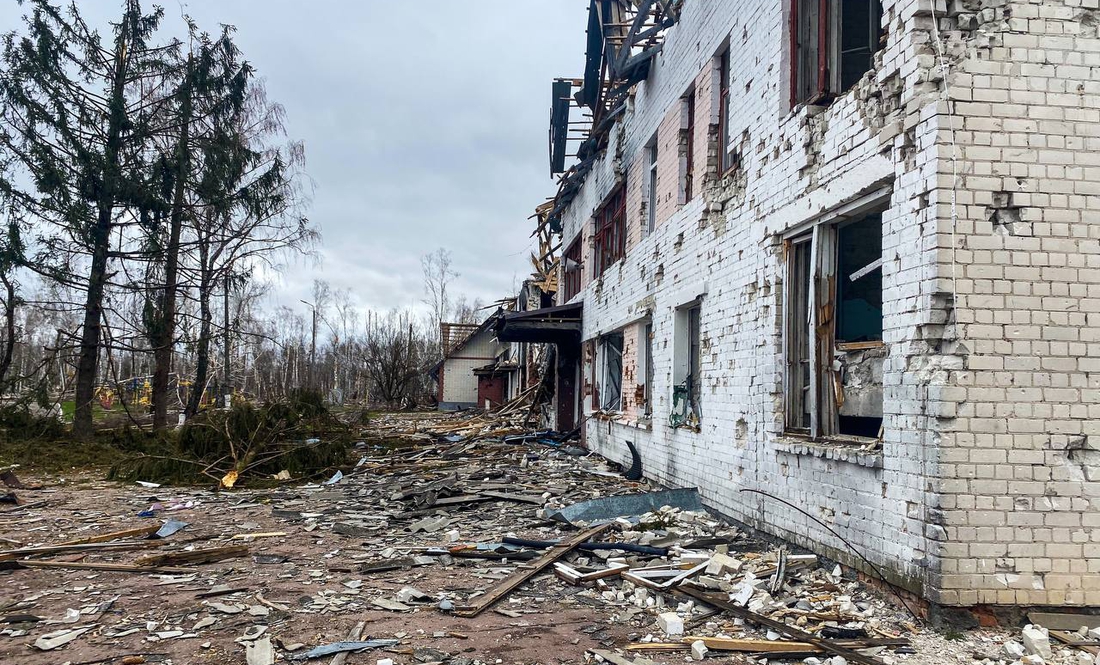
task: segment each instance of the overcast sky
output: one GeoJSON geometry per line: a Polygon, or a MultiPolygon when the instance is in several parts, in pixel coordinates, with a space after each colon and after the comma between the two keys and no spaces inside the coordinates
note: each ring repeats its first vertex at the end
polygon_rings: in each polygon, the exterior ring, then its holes
{"type": "MultiPolygon", "coordinates": [[[[453,250],[455,268],[461,273],[455,290],[488,302],[504,296],[529,273],[533,208],[556,191],[548,173],[547,140],[551,78],[582,74],[587,2],[583,0],[340,0],[171,0],[161,3],[169,18],[164,27],[183,37],[179,16],[185,12],[212,33],[220,22],[236,26],[238,46],[266,81],[269,97],[286,107],[288,135],[305,142],[308,173],[316,184],[309,218],[322,229],[321,266],[300,265],[289,270],[275,298],[289,305],[308,295],[313,278],[325,279],[335,287],[348,287],[362,307],[385,308],[418,304],[423,296],[420,257],[440,246],[453,250]]],[[[121,12],[121,0],[78,0],[85,17],[98,27],[121,12]]],[[[17,0],[0,0],[0,33],[20,27],[17,0]]]]}

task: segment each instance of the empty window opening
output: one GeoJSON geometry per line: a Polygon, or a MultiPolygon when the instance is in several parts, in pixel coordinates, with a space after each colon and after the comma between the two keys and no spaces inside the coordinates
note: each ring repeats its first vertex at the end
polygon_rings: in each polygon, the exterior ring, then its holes
{"type": "Polygon", "coordinates": [[[580,234],[578,235],[563,255],[563,262],[562,266],[563,274],[564,302],[568,302],[579,293],[582,287],[583,269],[583,251],[580,234]]]}
{"type": "Polygon", "coordinates": [[[625,255],[625,186],[620,185],[596,214],[595,219],[596,234],[594,240],[594,267],[593,278],[599,278],[608,268],[625,255]]]}
{"type": "Polygon", "coordinates": [[[791,0],[791,103],[824,103],[849,89],[872,67],[874,54],[880,49],[883,32],[881,27],[882,9],[881,0],[791,0]]]}
{"type": "Polygon", "coordinates": [[[883,368],[887,353],[883,341],[882,292],[882,217],[878,211],[845,222],[826,221],[815,226],[811,232],[786,241],[787,274],[784,290],[784,339],[787,430],[815,438],[843,436],[879,438],[882,432],[883,368]]]}
{"type": "Polygon", "coordinates": [[[700,413],[701,346],[701,306],[697,302],[678,309],[674,317],[675,331],[674,329],[672,409],[670,416],[670,426],[698,428],[700,413]]]}
{"type": "Polygon", "coordinates": [[[691,202],[694,192],[694,163],[696,92],[693,87],[684,98],[684,111],[685,115],[684,130],[684,144],[683,148],[684,162],[683,189],[683,203],[691,202]]]}
{"type": "Polygon", "coordinates": [[[652,233],[655,229],[657,220],[658,192],[658,137],[655,135],[647,147],[648,166],[647,181],[647,197],[646,234],[652,233]]]}
{"type": "Polygon", "coordinates": [[[731,83],[730,50],[728,45],[719,56],[718,60],[719,80],[719,154],[720,158],[719,173],[723,175],[736,165],[735,156],[730,146],[730,87],[731,83]]]}
{"type": "Polygon", "coordinates": [[[601,338],[601,344],[600,348],[603,361],[603,368],[600,393],[601,399],[600,409],[607,411],[620,411],[622,404],[623,335],[621,332],[607,335],[601,338]]]}
{"type": "Polygon", "coordinates": [[[653,414],[653,385],[654,379],[653,356],[653,326],[651,323],[644,326],[643,335],[644,348],[643,355],[644,370],[643,374],[644,388],[644,415],[649,416],[653,414]]]}

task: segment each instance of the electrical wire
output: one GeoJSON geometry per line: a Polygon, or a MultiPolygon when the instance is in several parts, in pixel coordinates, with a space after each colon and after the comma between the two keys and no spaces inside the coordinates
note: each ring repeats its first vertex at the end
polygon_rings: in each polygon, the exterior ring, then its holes
{"type": "Polygon", "coordinates": [[[781,498],[760,490],[750,489],[740,489],[739,492],[759,494],[781,503],[797,511],[821,526],[838,539],[852,552],[865,562],[887,586],[891,592],[902,604],[916,620],[920,620],[920,616],[912,609],[901,594],[887,581],[886,577],[878,567],[865,556],[850,542],[822,521],[801,508],[781,498]]]}

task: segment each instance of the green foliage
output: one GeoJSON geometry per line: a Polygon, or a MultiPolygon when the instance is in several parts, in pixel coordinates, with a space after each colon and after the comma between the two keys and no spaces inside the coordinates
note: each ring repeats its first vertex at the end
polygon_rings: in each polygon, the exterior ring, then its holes
{"type": "Polygon", "coordinates": [[[115,464],[109,476],[114,479],[180,483],[191,483],[216,480],[230,471],[264,477],[286,470],[296,477],[310,475],[342,465],[347,461],[350,439],[349,429],[327,411],[319,392],[302,390],[293,392],[286,400],[258,406],[245,402],[236,403],[227,411],[209,411],[192,418],[180,431],[171,456],[140,456],[115,464]]]}

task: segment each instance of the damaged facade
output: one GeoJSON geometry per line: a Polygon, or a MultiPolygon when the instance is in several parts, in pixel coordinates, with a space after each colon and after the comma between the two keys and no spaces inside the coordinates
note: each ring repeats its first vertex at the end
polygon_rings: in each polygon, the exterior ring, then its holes
{"type": "Polygon", "coordinates": [[[765,490],[828,523],[891,577],[888,581],[938,604],[1100,605],[1100,360],[1100,15],[1096,0],[763,0],[751,3],[655,0],[593,0],[590,13],[586,76],[554,81],[551,169],[564,175],[547,223],[562,237],[557,311],[583,312],[576,343],[558,343],[558,429],[583,422],[588,447],[629,464],[628,440],[639,448],[645,475],[670,486],[698,486],[709,505],[749,524],[864,570],[866,564],[822,528],[785,504],[742,489],[765,490]],[[577,104],[594,116],[578,147],[567,128],[581,116],[577,104]],[[567,171],[565,152],[578,151],[567,171]]]}

